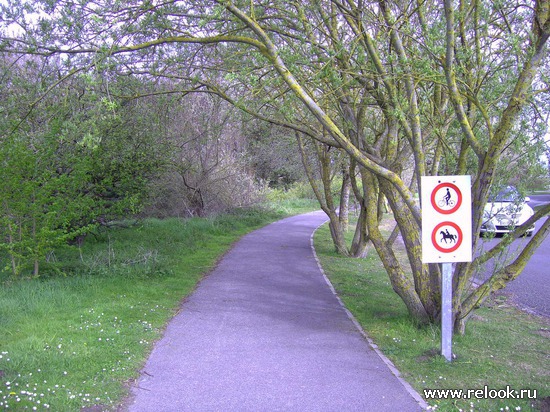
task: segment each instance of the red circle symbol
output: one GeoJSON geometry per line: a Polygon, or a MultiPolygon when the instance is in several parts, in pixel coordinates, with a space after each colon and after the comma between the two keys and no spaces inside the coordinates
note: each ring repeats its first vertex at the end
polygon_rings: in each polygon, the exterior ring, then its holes
{"type": "Polygon", "coordinates": [[[442,214],[452,214],[460,208],[462,201],[462,194],[459,188],[454,184],[445,182],[438,185],[434,188],[431,194],[431,203],[433,208],[438,212],[442,214]],[[451,189],[456,193],[456,200],[452,199],[452,197],[447,198],[443,197],[436,199],[436,195],[440,189],[445,188],[445,186],[448,190],[451,189]],[[449,209],[445,209],[445,207],[450,207],[449,209]]]}
{"type": "Polygon", "coordinates": [[[431,240],[434,247],[440,252],[445,253],[449,253],[453,252],[459,248],[462,242],[463,238],[462,231],[458,225],[453,222],[442,222],[437,225],[432,232],[431,240]],[[456,231],[456,235],[448,232],[448,228],[445,232],[443,230],[439,231],[445,226],[450,226],[456,231]]]}

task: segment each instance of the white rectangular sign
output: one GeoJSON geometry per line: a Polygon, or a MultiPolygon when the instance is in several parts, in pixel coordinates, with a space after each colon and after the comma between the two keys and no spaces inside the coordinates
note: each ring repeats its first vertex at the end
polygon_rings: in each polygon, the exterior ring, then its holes
{"type": "Polygon", "coordinates": [[[422,176],[421,181],[422,231],[422,263],[472,262],[472,228],[471,195],[471,176],[422,176]]]}

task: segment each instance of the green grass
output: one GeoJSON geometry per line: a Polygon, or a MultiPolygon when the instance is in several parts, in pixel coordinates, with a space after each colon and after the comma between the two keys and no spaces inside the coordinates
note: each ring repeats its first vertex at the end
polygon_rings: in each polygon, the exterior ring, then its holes
{"type": "Polygon", "coordinates": [[[12,280],[4,273],[0,290],[0,410],[50,410],[54,411],[115,410],[127,393],[128,388],[169,319],[175,314],[183,298],[193,291],[198,281],[215,266],[216,262],[241,235],[282,217],[290,211],[306,211],[314,209],[314,202],[305,202],[298,208],[286,206],[280,210],[244,210],[210,219],[166,220],[149,219],[127,227],[105,230],[88,238],[81,249],[69,248],[57,251],[50,264],[42,268],[42,278],[12,280]]]}
{"type": "MultiPolygon", "coordinates": [[[[168,220],[147,220],[131,226],[104,231],[88,238],[81,250],[75,249],[57,250],[39,279],[12,280],[4,276],[0,290],[0,409],[70,411],[115,409],[123,399],[156,340],[160,337],[167,322],[176,312],[182,299],[189,294],[204,275],[242,234],[293,212],[306,212],[315,208],[315,203],[293,201],[274,211],[243,211],[210,219],[168,220]]],[[[344,301],[379,347],[394,363],[408,381],[422,394],[422,389],[467,388],[484,388],[500,389],[508,385],[516,389],[536,389],[539,400],[549,396],[548,347],[549,323],[519,311],[508,305],[504,296],[498,297],[476,313],[465,336],[455,336],[453,350],[459,356],[452,364],[446,363],[438,353],[440,336],[438,327],[418,329],[413,326],[402,303],[391,289],[385,273],[373,251],[364,259],[345,259],[335,254],[327,229],[323,227],[316,235],[316,247],[324,268],[344,301]]],[[[459,402],[443,401],[429,403],[444,411],[472,410],[483,411],[516,410],[532,410],[530,401],[472,401],[459,402]]]]}
{"type": "Polygon", "coordinates": [[[543,410],[542,401],[550,396],[549,340],[550,336],[549,324],[547,320],[531,316],[508,304],[504,295],[499,296],[477,311],[472,320],[468,323],[466,335],[453,337],[453,351],[458,358],[449,364],[439,353],[440,343],[440,330],[436,325],[419,329],[413,325],[401,300],[392,290],[387,276],[373,248],[365,259],[344,258],[335,253],[326,225],[315,234],[315,246],[324,270],[345,304],[358,320],[366,332],[400,371],[403,377],[423,395],[423,389],[483,389],[485,385],[490,389],[503,389],[508,385],[514,389],[529,389],[537,391],[537,401],[525,400],[428,400],[431,407],[441,411],[460,411],[543,410]]]}

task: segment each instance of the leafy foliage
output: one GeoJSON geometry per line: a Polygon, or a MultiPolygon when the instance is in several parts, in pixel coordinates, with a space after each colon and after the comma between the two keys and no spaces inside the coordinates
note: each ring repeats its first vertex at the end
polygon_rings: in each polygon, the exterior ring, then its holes
{"type": "MultiPolygon", "coordinates": [[[[548,115],[548,40],[550,36],[550,1],[464,1],[424,2],[331,0],[306,2],[227,0],[207,1],[201,0],[156,4],[132,1],[80,3],[70,1],[8,0],[1,6],[5,22],[16,22],[23,30],[10,36],[4,27],[3,46],[10,53],[63,57],[72,71],[100,70],[108,79],[124,75],[166,86],[165,90],[183,94],[202,92],[217,96],[262,121],[289,129],[302,138],[317,142],[308,146],[304,158],[317,158],[325,194],[323,206],[336,223],[336,207],[330,199],[330,180],[336,169],[331,160],[346,156],[342,182],[351,187],[362,208],[360,238],[371,241],[388,271],[390,281],[414,318],[421,323],[437,321],[440,305],[440,268],[421,261],[421,210],[415,199],[423,175],[472,174],[474,248],[479,241],[477,234],[483,222],[483,209],[491,188],[518,177],[504,174],[506,164],[514,161],[514,170],[533,171],[530,163],[539,157],[548,115]],[[397,222],[397,230],[387,239],[380,233],[380,212],[387,203],[397,222]],[[396,257],[391,245],[398,232],[406,245],[412,280],[396,257]],[[37,25],[29,14],[31,8],[42,17],[37,25]]],[[[455,326],[460,330],[478,303],[518,275],[533,252],[550,231],[549,218],[516,259],[475,290],[468,289],[476,266],[498,251],[476,257],[475,262],[455,266],[455,326]]],[[[547,216],[550,206],[535,215],[534,220],[547,216]]],[[[514,236],[521,236],[521,226],[514,236]]]]}
{"type": "Polygon", "coordinates": [[[5,130],[0,147],[0,161],[3,171],[0,187],[0,249],[9,255],[9,267],[15,277],[29,272],[38,277],[40,262],[48,258],[55,247],[84,236],[99,224],[104,224],[112,219],[139,211],[145,195],[147,178],[159,168],[160,160],[147,147],[146,140],[151,138],[150,130],[131,120],[134,114],[92,91],[85,91],[83,79],[73,78],[69,88],[45,95],[44,85],[52,74],[39,58],[9,65],[4,61],[4,79],[2,94],[7,97],[2,105],[2,122],[5,130]],[[28,101],[22,90],[31,91],[39,97],[28,101]]]}

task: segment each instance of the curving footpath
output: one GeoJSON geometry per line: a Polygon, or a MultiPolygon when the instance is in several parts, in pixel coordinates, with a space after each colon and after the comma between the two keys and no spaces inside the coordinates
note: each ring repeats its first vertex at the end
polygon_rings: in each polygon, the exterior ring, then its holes
{"type": "Polygon", "coordinates": [[[327,219],[323,212],[315,212],[281,220],[242,238],[220,262],[214,271],[201,282],[195,292],[183,303],[180,311],[169,324],[162,339],[158,341],[138,380],[133,387],[127,408],[131,412],[202,411],[400,411],[421,411],[425,405],[419,395],[405,382],[399,378],[396,370],[368,341],[342,306],[319,267],[310,242],[313,231],[327,219]]]}

